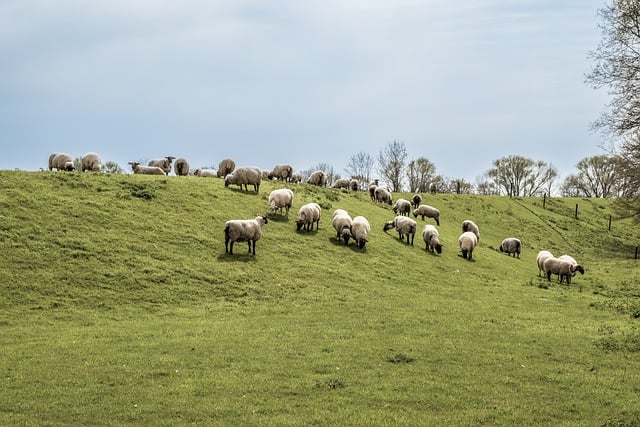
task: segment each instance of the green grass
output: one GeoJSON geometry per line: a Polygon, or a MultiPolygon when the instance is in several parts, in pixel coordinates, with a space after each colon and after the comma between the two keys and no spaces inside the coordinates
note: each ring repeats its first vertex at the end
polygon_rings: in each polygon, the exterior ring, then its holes
{"type": "Polygon", "coordinates": [[[382,232],[383,223],[393,218],[391,208],[373,205],[366,193],[349,193],[300,185],[292,186],[296,197],[289,218],[271,218],[256,246],[257,256],[246,255],[247,243],[237,243],[233,257],[224,253],[223,223],[228,219],[249,218],[266,211],[268,193],[283,184],[264,182],[258,194],[224,187],[221,179],[0,171],[0,380],[0,425],[211,424],[216,425],[640,425],[640,260],[632,259],[640,234],[632,223],[614,218],[609,232],[610,200],[572,199],[543,199],[441,194],[423,196],[423,202],[441,209],[442,256],[427,254],[419,234],[412,248],[399,240],[396,231],[382,232]],[[568,286],[539,277],[534,257],[541,248],[574,255],[587,269],[568,286]],[[373,229],[365,251],[338,243],[329,220],[336,207],[368,218],[373,229]],[[462,220],[473,219],[480,227],[482,238],[471,262],[462,259],[456,246],[462,220]],[[319,232],[295,232],[297,208],[313,200],[324,208],[319,232]],[[497,251],[503,237],[518,236],[524,244],[520,260],[497,251]]]}

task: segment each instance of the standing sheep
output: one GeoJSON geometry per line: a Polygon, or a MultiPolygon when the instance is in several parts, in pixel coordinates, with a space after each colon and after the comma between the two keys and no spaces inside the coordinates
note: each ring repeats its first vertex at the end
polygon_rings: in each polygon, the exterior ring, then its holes
{"type": "Polygon", "coordinates": [[[411,204],[414,209],[417,209],[421,203],[422,202],[422,198],[420,194],[414,194],[411,199],[411,204]]]}
{"type": "Polygon", "coordinates": [[[56,170],[61,171],[74,171],[75,167],[73,162],[73,158],[69,155],[65,153],[57,153],[51,160],[52,165],[56,170]]]}
{"type": "Polygon", "coordinates": [[[559,277],[560,285],[566,279],[567,284],[571,284],[571,279],[575,274],[576,270],[576,266],[569,261],[553,257],[545,259],[543,266],[546,279],[551,282],[551,275],[556,273],[559,277]]]}
{"type": "Polygon", "coordinates": [[[131,166],[134,174],[159,175],[166,175],[163,169],[159,167],[155,166],[143,166],[138,162],[128,162],[131,166]]]}
{"type": "Polygon", "coordinates": [[[174,165],[174,172],[176,176],[187,176],[189,173],[189,164],[187,160],[183,158],[179,158],[175,160],[174,165]]]}
{"type": "Polygon", "coordinates": [[[536,258],[536,262],[539,269],[538,276],[540,276],[540,272],[544,272],[544,263],[548,258],[552,258],[553,254],[549,251],[545,250],[540,250],[542,251],[539,251],[536,258]]]}
{"type": "Polygon", "coordinates": [[[433,194],[437,193],[437,184],[435,182],[431,182],[429,186],[429,192],[433,194]]]}
{"type": "Polygon", "coordinates": [[[371,228],[369,222],[365,217],[361,216],[357,216],[353,219],[351,229],[351,237],[355,240],[357,244],[359,249],[363,249],[368,241],[368,236],[371,228]]]}
{"type": "Polygon", "coordinates": [[[439,240],[439,233],[435,226],[430,224],[426,224],[423,228],[422,233],[423,240],[425,241],[426,247],[426,251],[432,251],[430,252],[441,254],[442,252],[442,245],[439,240]]]}
{"type": "Polygon", "coordinates": [[[559,259],[567,261],[571,263],[574,267],[573,277],[577,273],[575,272],[579,272],[583,275],[585,272],[584,268],[579,264],[577,262],[574,258],[568,255],[564,254],[557,258],[559,259]]]}
{"type": "Polygon", "coordinates": [[[296,221],[296,227],[299,232],[302,228],[306,231],[313,231],[313,224],[316,223],[316,230],[320,229],[319,228],[319,222],[321,215],[321,207],[316,203],[312,202],[304,205],[299,208],[298,217],[296,221]]]}
{"type": "Polygon", "coordinates": [[[147,166],[153,166],[160,167],[164,172],[167,176],[171,171],[172,167],[172,161],[176,158],[172,156],[165,156],[164,158],[160,158],[154,159],[149,160],[147,166]]]}
{"type": "Polygon", "coordinates": [[[505,238],[501,243],[500,247],[500,251],[509,255],[510,257],[512,253],[515,258],[516,254],[519,259],[521,250],[521,242],[519,239],[512,237],[509,238],[505,238]]]}
{"type": "Polygon", "coordinates": [[[321,170],[317,170],[312,173],[309,177],[307,181],[309,184],[318,186],[322,187],[326,187],[327,182],[327,178],[326,174],[322,171],[321,170]]]}
{"type": "Polygon", "coordinates": [[[419,216],[421,216],[423,221],[426,217],[433,218],[438,226],[440,225],[439,221],[440,213],[438,209],[434,207],[427,205],[419,205],[418,208],[414,209],[413,214],[416,219],[419,216]]]}
{"type": "Polygon", "coordinates": [[[297,172],[294,172],[293,174],[292,172],[291,183],[300,183],[302,179],[301,174],[297,172]]]}
{"type": "Polygon", "coordinates": [[[369,184],[368,189],[371,200],[374,202],[376,201],[375,193],[375,189],[376,189],[379,183],[379,181],[380,180],[376,179],[370,183],[369,184]]]}
{"type": "Polygon", "coordinates": [[[478,241],[477,237],[472,231],[467,231],[462,233],[458,240],[459,246],[462,253],[463,258],[468,259],[470,262],[472,259],[472,253],[476,246],[478,241]]]}
{"type": "Polygon", "coordinates": [[[223,178],[227,175],[231,173],[235,170],[235,163],[232,159],[228,158],[226,158],[219,162],[218,168],[216,174],[217,177],[223,178]]]}
{"type": "Polygon", "coordinates": [[[248,193],[248,185],[253,185],[255,192],[258,192],[261,183],[262,175],[260,169],[253,167],[242,167],[235,169],[232,173],[225,175],[225,188],[232,184],[239,185],[241,190],[244,184],[245,189],[248,193]]]}
{"type": "Polygon", "coordinates": [[[385,188],[381,186],[377,186],[374,191],[375,201],[385,203],[389,205],[392,205],[392,194],[385,188]]]}
{"type": "Polygon", "coordinates": [[[349,187],[350,180],[348,179],[341,178],[336,180],[332,187],[334,189],[340,189],[345,188],[343,189],[348,189],[349,187]]]}
{"type": "Polygon", "coordinates": [[[334,212],[332,220],[332,225],[336,231],[336,237],[338,240],[342,239],[347,246],[349,241],[352,236],[351,233],[352,219],[346,211],[342,209],[339,209],[334,212]]]}
{"type": "Polygon", "coordinates": [[[462,223],[462,232],[469,232],[467,231],[473,232],[476,236],[477,241],[479,241],[480,240],[479,229],[477,225],[474,222],[470,220],[464,220],[462,223]]]}
{"type": "Polygon", "coordinates": [[[288,182],[291,180],[293,172],[292,166],[287,164],[283,164],[281,165],[276,165],[272,171],[268,173],[267,178],[270,180],[274,179],[281,180],[288,182]]]}
{"type": "Polygon", "coordinates": [[[255,247],[256,241],[260,239],[262,235],[262,229],[264,225],[268,223],[267,217],[263,215],[259,215],[255,219],[241,220],[230,220],[225,222],[224,232],[225,240],[225,253],[232,255],[233,245],[237,240],[239,242],[248,241],[249,253],[255,255],[255,247]]]}
{"type": "Polygon", "coordinates": [[[407,244],[413,245],[414,241],[415,234],[417,229],[417,225],[416,221],[408,217],[402,216],[397,216],[391,221],[389,221],[384,224],[383,231],[386,232],[390,229],[394,228],[398,231],[400,240],[404,240],[404,235],[408,236],[407,237],[407,244]]]}
{"type": "Polygon", "coordinates": [[[349,182],[349,190],[357,192],[359,189],[359,183],[357,179],[351,179],[349,182]]]}
{"type": "Polygon", "coordinates": [[[274,190],[270,193],[268,201],[269,207],[269,213],[273,215],[278,208],[281,214],[284,207],[286,210],[286,216],[288,217],[290,209],[292,205],[294,197],[294,194],[292,190],[284,188],[274,190]]]}
{"type": "Polygon", "coordinates": [[[411,202],[405,199],[401,198],[395,202],[395,203],[392,209],[394,213],[404,216],[409,216],[411,208],[411,202]]]}
{"type": "Polygon", "coordinates": [[[82,172],[88,171],[93,172],[99,172],[102,167],[102,163],[99,155],[93,152],[88,152],[81,157],[81,168],[82,172]]]}

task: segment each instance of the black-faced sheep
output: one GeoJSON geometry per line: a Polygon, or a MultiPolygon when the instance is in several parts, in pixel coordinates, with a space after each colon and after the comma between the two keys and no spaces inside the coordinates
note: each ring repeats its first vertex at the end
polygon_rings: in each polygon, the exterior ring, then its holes
{"type": "Polygon", "coordinates": [[[52,167],[59,171],[74,171],[75,167],[73,162],[73,158],[69,155],[65,153],[57,153],[51,160],[52,167]]]}
{"type": "Polygon", "coordinates": [[[478,240],[476,234],[470,231],[467,231],[462,233],[458,240],[459,246],[462,253],[463,258],[470,260],[472,260],[472,255],[473,251],[477,245],[478,240]]]}
{"type": "Polygon", "coordinates": [[[300,207],[298,213],[298,217],[296,221],[296,228],[298,232],[302,229],[306,231],[313,231],[313,224],[316,223],[316,230],[320,229],[319,228],[319,223],[321,215],[321,207],[316,203],[312,202],[304,205],[300,207]]]}
{"type": "Polygon", "coordinates": [[[274,214],[276,210],[280,210],[280,213],[282,213],[283,207],[286,211],[285,215],[288,217],[290,209],[293,203],[294,195],[293,190],[282,188],[271,191],[268,201],[269,209],[269,214],[274,214]]]}
{"type": "Polygon", "coordinates": [[[383,231],[387,233],[387,230],[395,228],[399,235],[399,240],[404,240],[404,236],[407,235],[407,244],[413,245],[414,241],[415,234],[417,229],[417,225],[416,221],[408,217],[402,216],[397,216],[391,221],[389,221],[384,224],[383,231]]]}
{"type": "Polygon", "coordinates": [[[439,221],[440,213],[438,209],[428,205],[419,205],[413,212],[414,217],[417,218],[419,215],[423,221],[426,217],[433,218],[438,226],[440,225],[439,221]]]}
{"type": "Polygon", "coordinates": [[[272,171],[267,174],[267,178],[270,180],[274,179],[281,180],[287,182],[291,180],[293,172],[292,166],[287,164],[281,164],[274,167],[272,171]]]}
{"type": "Polygon", "coordinates": [[[230,220],[225,222],[224,232],[225,240],[225,253],[232,255],[233,245],[235,241],[239,242],[248,241],[249,253],[255,255],[255,247],[256,241],[260,239],[262,235],[262,229],[264,225],[268,223],[267,217],[263,215],[259,215],[255,219],[237,220],[230,220]]]}
{"type": "Polygon", "coordinates": [[[422,232],[422,236],[426,246],[425,249],[434,253],[442,254],[442,245],[439,240],[439,233],[435,226],[430,224],[426,224],[423,228],[422,232]]]}
{"type": "Polygon", "coordinates": [[[417,209],[421,203],[422,202],[422,198],[420,194],[414,194],[411,199],[411,204],[414,209],[417,209]]]}
{"type": "Polygon", "coordinates": [[[520,257],[521,249],[521,242],[518,238],[510,237],[511,238],[506,238],[501,242],[499,250],[504,253],[508,254],[510,256],[513,254],[514,257],[520,257]]]}
{"type": "Polygon", "coordinates": [[[176,176],[187,176],[189,173],[189,164],[187,160],[183,158],[179,158],[175,160],[174,165],[174,172],[176,176]]]}
{"type": "Polygon", "coordinates": [[[477,225],[474,222],[470,220],[464,220],[462,223],[462,232],[469,232],[467,231],[473,232],[476,236],[477,241],[479,241],[480,240],[479,229],[477,225]]]}
{"type": "Polygon", "coordinates": [[[231,173],[235,170],[235,162],[231,159],[230,158],[226,158],[219,162],[218,168],[216,174],[217,177],[223,178],[227,175],[231,173]]]}
{"type": "Polygon", "coordinates": [[[352,237],[356,242],[359,248],[363,249],[368,241],[368,237],[371,229],[370,225],[368,221],[365,217],[361,216],[357,216],[352,220],[351,233],[352,237]]]}
{"type": "Polygon", "coordinates": [[[393,201],[391,192],[389,191],[385,188],[381,186],[377,186],[374,191],[375,201],[378,202],[385,203],[389,205],[392,205],[393,201]]]}
{"type": "Polygon", "coordinates": [[[573,277],[578,271],[582,274],[586,273],[585,272],[584,268],[572,257],[568,255],[565,254],[560,256],[559,255],[558,259],[564,260],[569,262],[574,266],[575,270],[573,273],[573,277]]]}
{"type": "Polygon", "coordinates": [[[259,168],[251,167],[240,167],[225,176],[225,188],[232,184],[239,185],[242,190],[243,184],[245,191],[248,191],[248,185],[253,185],[255,192],[258,192],[261,183],[262,177],[262,173],[259,168]]]}
{"type": "Polygon", "coordinates": [[[375,190],[377,187],[379,183],[379,180],[377,179],[369,183],[368,189],[371,200],[375,202],[376,200],[375,194],[375,190]]]}
{"type": "Polygon", "coordinates": [[[93,152],[88,152],[81,157],[81,168],[82,172],[88,171],[93,172],[99,172],[102,167],[102,163],[100,158],[98,154],[93,152]]]}
{"type": "Polygon", "coordinates": [[[351,232],[352,220],[349,214],[345,210],[341,209],[337,209],[334,213],[332,219],[332,225],[336,231],[336,239],[340,240],[341,239],[344,241],[345,245],[348,245],[349,240],[352,236],[351,232]]]}
{"type": "Polygon", "coordinates": [[[159,175],[166,175],[165,171],[161,168],[156,166],[143,166],[138,162],[128,162],[131,166],[132,170],[134,174],[159,175]]]}
{"type": "Polygon", "coordinates": [[[321,170],[317,170],[312,173],[309,177],[307,181],[309,184],[318,186],[322,187],[326,187],[327,183],[327,178],[326,174],[322,171],[321,170]]]}
{"type": "Polygon", "coordinates": [[[292,173],[291,181],[289,182],[294,183],[300,183],[302,179],[301,174],[297,172],[293,172],[295,173],[292,173]]]}
{"type": "Polygon", "coordinates": [[[541,274],[541,272],[544,272],[544,261],[549,258],[553,258],[553,254],[549,251],[545,250],[540,250],[542,251],[539,251],[536,258],[536,262],[539,270],[538,275],[539,277],[541,274]]]}
{"type": "Polygon", "coordinates": [[[436,183],[431,182],[429,186],[429,192],[432,193],[436,193],[437,191],[437,187],[436,183]]]}
{"type": "Polygon", "coordinates": [[[349,182],[349,190],[354,191],[358,191],[360,186],[358,180],[356,179],[351,179],[349,182]]]}
{"type": "Polygon", "coordinates": [[[551,282],[551,274],[558,274],[560,283],[566,280],[567,284],[571,284],[571,279],[575,274],[576,270],[576,266],[569,261],[553,257],[545,259],[543,266],[546,279],[551,282]]]}
{"type": "Polygon", "coordinates": [[[164,171],[165,175],[168,175],[171,171],[172,167],[172,163],[175,158],[176,157],[170,156],[165,156],[164,158],[160,158],[154,159],[149,160],[147,166],[154,166],[159,167],[164,171]]]}
{"type": "Polygon", "coordinates": [[[392,209],[394,213],[400,215],[405,216],[409,216],[411,208],[411,202],[405,199],[401,198],[400,198],[394,204],[392,209]]]}

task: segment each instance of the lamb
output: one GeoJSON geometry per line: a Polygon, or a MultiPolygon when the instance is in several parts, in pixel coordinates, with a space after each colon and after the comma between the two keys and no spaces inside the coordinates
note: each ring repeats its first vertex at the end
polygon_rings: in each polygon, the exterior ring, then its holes
{"type": "Polygon", "coordinates": [[[216,171],[212,169],[196,169],[194,172],[194,176],[203,177],[217,177],[217,171],[216,171]]]}
{"type": "Polygon", "coordinates": [[[225,187],[227,187],[231,184],[239,185],[241,189],[244,184],[245,191],[248,191],[248,185],[253,185],[255,192],[259,191],[260,183],[261,185],[262,174],[259,168],[251,167],[242,167],[235,169],[232,173],[225,175],[225,187]]]}
{"type": "Polygon", "coordinates": [[[294,197],[294,194],[292,190],[283,188],[271,191],[268,201],[269,207],[269,213],[273,215],[278,208],[281,214],[284,207],[286,210],[286,216],[288,217],[290,209],[292,205],[294,197]]]}
{"type": "Polygon", "coordinates": [[[359,249],[363,249],[368,241],[368,236],[371,228],[369,222],[365,217],[361,216],[357,216],[352,220],[351,233],[351,237],[355,240],[357,245],[359,249]]]}
{"type": "Polygon", "coordinates": [[[536,258],[536,262],[539,269],[538,276],[540,276],[540,273],[544,271],[544,263],[548,258],[552,258],[553,254],[549,251],[545,250],[540,250],[542,251],[539,251],[536,258]]]}
{"type": "Polygon", "coordinates": [[[350,180],[341,178],[342,179],[337,179],[333,185],[332,188],[336,189],[340,189],[343,188],[348,189],[349,187],[350,180]]]}
{"type": "Polygon", "coordinates": [[[430,252],[441,254],[442,252],[442,245],[439,240],[439,233],[435,226],[430,224],[426,224],[423,228],[422,232],[422,236],[425,242],[426,246],[426,251],[432,251],[430,252]]]}
{"type": "Polygon", "coordinates": [[[248,241],[249,253],[255,255],[255,242],[261,238],[264,225],[268,223],[267,217],[264,215],[258,215],[255,219],[239,220],[230,220],[225,222],[224,232],[225,240],[225,252],[232,256],[233,246],[234,242],[239,241],[237,242],[248,241]]]}
{"type": "Polygon", "coordinates": [[[349,190],[354,191],[358,191],[359,189],[359,183],[357,179],[351,179],[349,182],[349,187],[348,185],[349,190]]]}
{"type": "Polygon", "coordinates": [[[342,239],[347,246],[349,241],[352,236],[351,231],[352,219],[346,211],[342,209],[339,209],[334,212],[332,220],[332,224],[336,231],[336,237],[338,240],[342,239]]]}
{"type": "Polygon", "coordinates": [[[325,187],[327,183],[327,178],[326,174],[322,171],[321,170],[317,170],[312,173],[309,177],[307,181],[310,184],[322,187],[325,187]]]}
{"type": "Polygon", "coordinates": [[[571,263],[575,267],[575,271],[573,272],[573,276],[575,276],[576,272],[581,272],[579,273],[584,274],[585,271],[583,267],[579,264],[577,262],[574,258],[568,255],[565,254],[558,257],[558,259],[565,260],[571,263]]]}
{"type": "Polygon", "coordinates": [[[439,219],[440,213],[438,209],[434,207],[427,205],[419,205],[418,208],[414,209],[413,214],[416,219],[420,215],[423,221],[426,217],[435,219],[437,225],[440,226],[439,219]]]}
{"type": "Polygon", "coordinates": [[[280,165],[276,165],[272,171],[268,173],[267,178],[270,180],[274,179],[283,180],[287,182],[291,180],[292,176],[293,170],[292,166],[287,164],[280,165]]]}
{"type": "Polygon", "coordinates": [[[371,200],[375,202],[376,201],[375,194],[375,190],[377,187],[379,183],[379,182],[378,178],[370,183],[368,189],[371,200]]]}
{"type": "Polygon", "coordinates": [[[166,156],[163,158],[152,159],[148,161],[147,166],[153,166],[160,167],[164,172],[167,176],[171,171],[172,165],[172,161],[176,158],[172,156],[166,156]]]}
{"type": "Polygon", "coordinates": [[[514,258],[517,254],[518,259],[520,257],[521,249],[521,241],[517,238],[512,237],[508,238],[504,238],[500,246],[500,251],[509,255],[513,254],[514,258]]]}
{"type": "Polygon", "coordinates": [[[93,152],[88,152],[81,157],[81,168],[82,172],[89,171],[94,172],[99,172],[102,167],[102,163],[99,155],[93,152]]]}
{"type": "Polygon", "coordinates": [[[417,229],[417,225],[416,221],[408,217],[402,216],[396,216],[393,220],[385,223],[383,229],[385,232],[390,229],[394,228],[398,231],[400,240],[404,240],[404,235],[408,236],[407,237],[407,244],[413,245],[415,234],[417,229]]]}
{"type": "Polygon", "coordinates": [[[472,259],[472,255],[473,251],[477,245],[478,241],[477,236],[472,231],[467,231],[462,233],[458,240],[459,246],[462,252],[462,257],[471,261],[472,259]]]}
{"type": "Polygon", "coordinates": [[[385,188],[381,186],[377,186],[374,191],[374,193],[375,201],[385,203],[389,205],[392,205],[392,194],[385,188]]]}
{"type": "Polygon", "coordinates": [[[479,242],[480,239],[479,230],[478,226],[472,221],[470,220],[464,220],[462,223],[462,231],[463,233],[469,231],[473,232],[476,236],[476,238],[479,242]]]}
{"type": "Polygon", "coordinates": [[[235,170],[235,163],[232,159],[228,158],[226,158],[219,162],[218,168],[216,173],[216,177],[224,178],[227,175],[231,173],[235,170]]]}
{"type": "Polygon", "coordinates": [[[176,176],[187,176],[189,173],[189,164],[187,160],[183,158],[179,158],[175,160],[174,167],[174,172],[176,176]]]}
{"type": "Polygon", "coordinates": [[[395,202],[395,203],[392,209],[394,213],[401,215],[408,216],[410,212],[411,208],[411,202],[405,199],[401,198],[395,202]]]}
{"type": "Polygon", "coordinates": [[[72,171],[76,169],[73,162],[73,158],[69,155],[65,153],[58,153],[51,159],[52,167],[59,171],[63,170],[66,171],[72,171]]]}
{"type": "Polygon", "coordinates": [[[575,274],[577,270],[577,266],[573,264],[569,261],[565,259],[561,259],[553,257],[549,257],[544,262],[543,267],[547,280],[551,281],[551,274],[558,274],[561,285],[566,278],[567,285],[571,283],[571,279],[575,274]]]}
{"type": "Polygon", "coordinates": [[[297,231],[300,231],[303,227],[305,231],[312,231],[314,222],[316,223],[316,230],[320,229],[319,228],[319,222],[321,214],[321,207],[316,203],[312,202],[304,205],[299,208],[298,217],[296,223],[297,231]]]}
{"type": "Polygon", "coordinates": [[[138,162],[128,162],[131,166],[134,174],[160,175],[166,175],[164,170],[162,168],[155,166],[143,166],[138,162]]]}
{"type": "Polygon", "coordinates": [[[421,203],[422,202],[422,198],[420,194],[414,194],[411,199],[411,204],[414,209],[417,209],[421,203]]]}

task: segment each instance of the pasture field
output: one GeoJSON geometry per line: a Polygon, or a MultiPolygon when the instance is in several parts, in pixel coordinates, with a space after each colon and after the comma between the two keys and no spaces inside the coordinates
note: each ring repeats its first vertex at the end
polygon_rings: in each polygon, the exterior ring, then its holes
{"type": "MultiPolygon", "coordinates": [[[[384,222],[395,217],[389,206],[376,206],[365,192],[351,193],[299,184],[290,186],[296,195],[290,216],[270,217],[254,256],[246,255],[247,243],[236,243],[233,257],[224,253],[223,223],[228,219],[251,218],[266,211],[268,194],[283,183],[264,181],[259,193],[241,191],[213,178],[0,171],[0,425],[537,425],[640,426],[640,260],[634,260],[634,247],[640,244],[638,226],[614,217],[609,231],[610,200],[550,198],[513,198],[471,195],[423,194],[423,202],[440,209],[443,255],[427,254],[419,231],[412,247],[399,240],[396,231],[382,232],[384,222]],[[336,207],[368,218],[373,228],[365,251],[338,243],[329,218],[336,207]],[[534,257],[540,249],[572,254],[587,270],[567,285],[539,277],[534,257]],[[479,224],[481,237],[472,262],[462,259],[456,244],[464,218],[479,224]],[[295,232],[297,208],[313,200],[324,208],[319,231],[295,232]],[[521,258],[508,257],[498,251],[502,238],[514,236],[523,241],[521,258]]],[[[419,228],[434,221],[417,219],[419,228]]],[[[412,195],[395,193],[394,199],[412,195]]]]}

